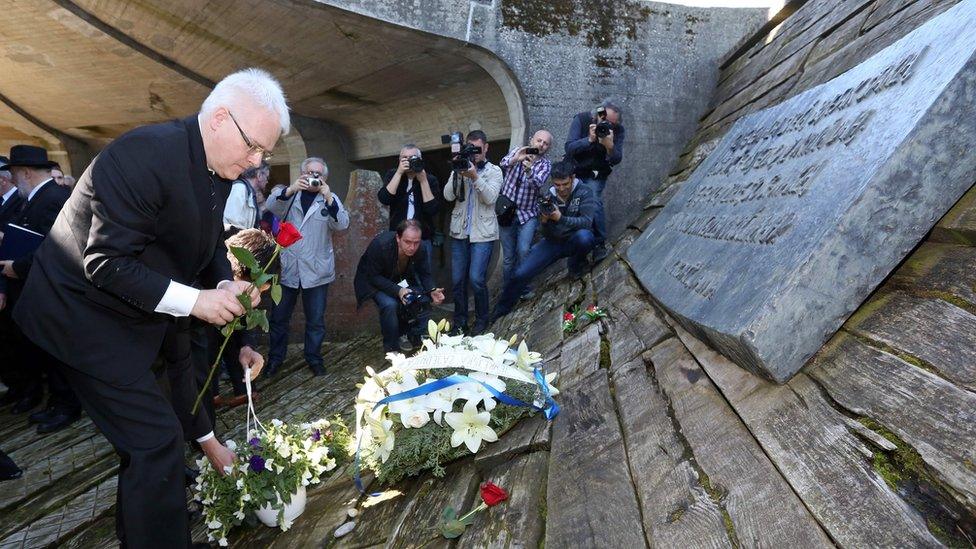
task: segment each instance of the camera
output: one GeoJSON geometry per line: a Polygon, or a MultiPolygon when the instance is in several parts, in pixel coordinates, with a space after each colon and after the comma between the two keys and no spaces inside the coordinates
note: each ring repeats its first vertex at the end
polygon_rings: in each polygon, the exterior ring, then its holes
{"type": "Polygon", "coordinates": [[[415,173],[420,173],[418,172],[424,171],[425,167],[424,160],[418,153],[417,155],[413,155],[408,158],[409,170],[415,173]]]}
{"type": "Polygon", "coordinates": [[[418,322],[422,314],[431,310],[433,301],[431,295],[431,291],[421,291],[418,289],[410,288],[411,291],[404,296],[404,301],[400,308],[401,318],[411,326],[418,322]]]}
{"type": "Polygon", "coordinates": [[[538,155],[540,151],[539,150],[538,148],[533,147],[529,147],[524,150],[524,154],[529,155],[538,155]]]}
{"type": "Polygon", "coordinates": [[[607,113],[605,107],[601,106],[596,109],[597,125],[596,123],[595,134],[597,138],[603,138],[607,136],[612,132],[613,124],[606,120],[607,113]]]}
{"type": "Polygon", "coordinates": [[[551,195],[546,194],[538,197],[537,204],[541,213],[545,215],[550,215],[555,211],[557,207],[553,200],[551,195]]]}
{"type": "Polygon", "coordinates": [[[479,146],[468,143],[464,145],[460,149],[452,158],[451,165],[453,171],[459,172],[468,170],[470,166],[474,165],[474,159],[476,156],[481,154],[482,150],[479,146]]]}
{"type": "Polygon", "coordinates": [[[316,172],[310,172],[306,178],[306,182],[310,187],[317,188],[323,184],[323,180],[321,178],[321,174],[316,172]]]}

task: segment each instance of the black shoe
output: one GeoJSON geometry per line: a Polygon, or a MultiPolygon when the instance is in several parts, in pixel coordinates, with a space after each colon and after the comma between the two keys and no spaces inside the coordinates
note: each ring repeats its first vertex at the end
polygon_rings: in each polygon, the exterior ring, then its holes
{"type": "Polygon", "coordinates": [[[1,451],[0,452],[0,481],[11,480],[19,478],[23,475],[22,470],[16,465],[14,461],[1,451]]]}
{"type": "Polygon", "coordinates": [[[40,424],[37,429],[37,434],[47,434],[55,432],[65,428],[80,418],[81,414],[80,411],[60,411],[52,417],[50,421],[40,424]]]}
{"type": "Polygon", "coordinates": [[[0,408],[2,408],[16,404],[22,397],[23,395],[21,391],[14,389],[9,389],[4,395],[3,397],[0,397],[0,408]]]}
{"type": "Polygon", "coordinates": [[[49,407],[45,409],[31,414],[28,418],[29,424],[37,424],[46,423],[52,420],[59,412],[56,408],[49,407]]]}
{"type": "Polygon", "coordinates": [[[11,410],[12,413],[17,414],[28,412],[36,407],[40,404],[42,399],[40,394],[34,393],[23,397],[17,402],[11,410]]]}
{"type": "Polygon", "coordinates": [[[325,376],[326,372],[323,366],[316,366],[308,365],[311,370],[313,374],[313,376],[318,377],[325,376]]]}
{"type": "Polygon", "coordinates": [[[279,372],[281,365],[280,363],[268,363],[262,371],[262,377],[267,378],[271,378],[277,375],[279,372]]]}
{"type": "Polygon", "coordinates": [[[404,335],[399,337],[398,343],[400,351],[404,353],[408,353],[412,351],[414,347],[408,336],[404,335]]]}
{"type": "Polygon", "coordinates": [[[605,246],[601,246],[593,249],[592,252],[592,264],[596,264],[600,262],[604,259],[609,255],[609,249],[605,246]]]}

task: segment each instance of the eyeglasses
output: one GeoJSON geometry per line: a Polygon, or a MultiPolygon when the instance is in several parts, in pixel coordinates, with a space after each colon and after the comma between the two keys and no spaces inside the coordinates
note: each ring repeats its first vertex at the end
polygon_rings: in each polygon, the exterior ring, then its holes
{"type": "Polygon", "coordinates": [[[245,133],[236,120],[232,113],[228,110],[230,117],[239,131],[242,138],[245,143],[249,148],[248,152],[248,156],[258,153],[262,154],[262,159],[266,162],[270,160],[273,156],[273,153],[272,153],[261,146],[253,143],[245,133]]]}

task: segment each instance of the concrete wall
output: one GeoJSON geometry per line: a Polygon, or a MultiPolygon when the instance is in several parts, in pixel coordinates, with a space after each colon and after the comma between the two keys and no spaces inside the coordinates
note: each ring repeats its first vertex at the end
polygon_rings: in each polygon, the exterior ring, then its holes
{"type": "Polygon", "coordinates": [[[625,107],[625,124],[628,134],[624,161],[611,177],[607,195],[611,232],[620,232],[632,216],[634,198],[647,196],[665,178],[708,106],[717,81],[719,60],[734,46],[766,22],[766,9],[708,9],[634,0],[533,2],[510,0],[480,1],[434,0],[422,3],[391,0],[320,0],[326,4],[408,27],[461,40],[473,46],[461,52],[493,74],[506,97],[523,97],[525,128],[519,133],[517,113],[513,113],[513,142],[525,139],[527,133],[542,127],[550,129],[557,139],[551,155],[559,159],[571,119],[579,111],[592,109],[602,98],[613,97],[625,107]],[[501,77],[506,71],[514,75],[514,82],[501,77]]]}

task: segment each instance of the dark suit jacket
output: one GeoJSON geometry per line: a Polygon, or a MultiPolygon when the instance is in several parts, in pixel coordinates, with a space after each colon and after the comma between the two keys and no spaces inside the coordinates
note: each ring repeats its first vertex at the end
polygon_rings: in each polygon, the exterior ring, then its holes
{"type": "Polygon", "coordinates": [[[354,284],[358,305],[360,306],[378,292],[383,292],[393,297],[398,297],[400,288],[397,284],[403,278],[412,286],[419,286],[423,290],[433,289],[433,278],[427,267],[426,251],[422,245],[408,261],[404,274],[398,277],[396,272],[398,255],[395,231],[389,231],[377,235],[366,249],[358,264],[354,284]]]}
{"type": "MultiPolygon", "coordinates": [[[[70,195],[70,190],[65,187],[56,184],[53,179],[49,179],[38,189],[32,198],[24,203],[17,214],[9,222],[31,230],[46,235],[51,229],[59,213],[70,195]]],[[[14,270],[21,281],[26,279],[32,262],[34,254],[28,255],[14,260],[13,265],[14,270]]]]}
{"type": "MultiPolygon", "coordinates": [[[[434,233],[434,218],[439,211],[441,192],[438,180],[433,174],[427,173],[427,179],[434,198],[430,201],[423,202],[422,193],[419,182],[415,181],[410,192],[414,195],[415,217],[421,223],[423,240],[431,240],[434,233]]],[[[389,206],[390,211],[389,220],[389,230],[394,231],[401,222],[405,220],[408,212],[408,198],[406,190],[408,183],[407,175],[403,175],[395,194],[390,194],[386,187],[394,175],[396,170],[388,170],[382,178],[383,185],[378,192],[378,199],[380,203],[389,206]]]]}
{"type": "Polygon", "coordinates": [[[153,312],[172,280],[188,285],[198,282],[212,288],[219,280],[232,278],[222,238],[222,214],[230,183],[209,173],[196,116],[184,119],[138,128],[116,139],[102,151],[83,174],[49,234],[36,253],[20,304],[14,309],[14,318],[28,337],[66,365],[111,384],[129,384],[150,369],[159,352],[168,325],[175,321],[171,316],[153,312]]]}
{"type": "MultiPolygon", "coordinates": [[[[0,207],[0,231],[4,231],[7,224],[12,221],[15,215],[19,213],[19,209],[24,200],[19,191],[15,191],[0,207]]],[[[0,294],[7,294],[7,278],[0,275],[0,294]]],[[[12,304],[7,305],[12,307],[12,304]]]]}

